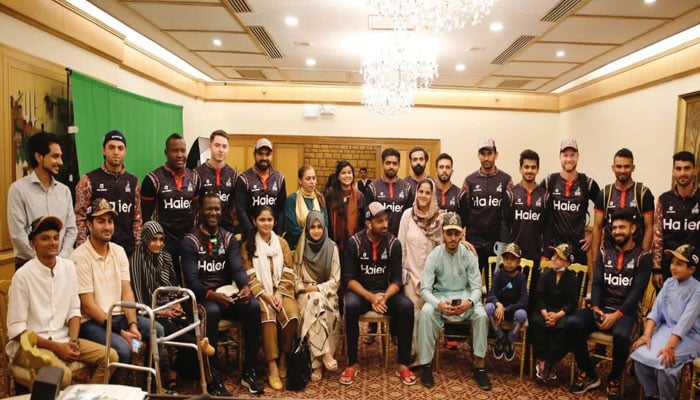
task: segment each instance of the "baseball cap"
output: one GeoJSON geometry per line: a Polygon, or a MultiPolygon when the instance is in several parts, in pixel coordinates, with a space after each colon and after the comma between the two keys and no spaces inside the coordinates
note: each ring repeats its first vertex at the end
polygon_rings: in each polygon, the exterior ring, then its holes
{"type": "Polygon", "coordinates": [[[496,147],[494,139],[489,137],[484,137],[480,142],[479,146],[478,151],[481,151],[483,149],[489,149],[493,151],[496,151],[496,147]]]}
{"type": "Polygon", "coordinates": [[[390,211],[380,203],[373,200],[368,206],[365,213],[365,218],[368,220],[378,217],[390,211]]]}
{"type": "Polygon", "coordinates": [[[28,235],[28,239],[31,240],[38,234],[45,231],[51,230],[55,230],[59,231],[62,229],[63,225],[62,221],[58,217],[52,216],[42,216],[32,221],[30,227],[30,231],[28,235]]]}
{"type": "Polygon", "coordinates": [[[567,138],[562,141],[560,145],[560,152],[562,152],[567,149],[570,148],[578,152],[578,146],[577,141],[571,138],[567,138]]]}
{"type": "Polygon", "coordinates": [[[574,258],[572,254],[572,250],[570,245],[566,243],[562,243],[557,246],[550,246],[549,249],[553,250],[557,255],[559,257],[570,262],[573,262],[574,258]]]}
{"type": "Polygon", "coordinates": [[[271,151],[273,151],[273,149],[272,144],[270,140],[266,138],[261,138],[257,140],[255,144],[254,151],[258,152],[257,151],[262,148],[267,148],[271,151]]]}
{"type": "Polygon", "coordinates": [[[521,258],[521,250],[519,246],[515,243],[508,243],[505,248],[502,252],[502,256],[506,254],[510,254],[518,258],[521,258]]]}
{"type": "Polygon", "coordinates": [[[97,198],[92,201],[91,206],[90,217],[92,218],[100,216],[107,213],[111,213],[114,217],[118,217],[118,213],[113,209],[111,205],[106,199],[102,198],[97,198]]]}
{"type": "Polygon", "coordinates": [[[126,141],[125,137],[121,131],[117,130],[113,130],[108,132],[107,132],[104,137],[103,144],[103,148],[109,141],[114,140],[121,141],[126,147],[126,141]]]}
{"type": "Polygon", "coordinates": [[[442,227],[443,231],[454,229],[455,230],[462,230],[461,218],[457,213],[451,212],[447,212],[443,217],[443,222],[442,227]]]}
{"type": "Polygon", "coordinates": [[[670,255],[683,261],[688,263],[688,266],[695,266],[697,267],[700,263],[700,258],[695,252],[695,246],[688,244],[684,244],[673,250],[668,249],[664,250],[664,254],[670,255]]]}

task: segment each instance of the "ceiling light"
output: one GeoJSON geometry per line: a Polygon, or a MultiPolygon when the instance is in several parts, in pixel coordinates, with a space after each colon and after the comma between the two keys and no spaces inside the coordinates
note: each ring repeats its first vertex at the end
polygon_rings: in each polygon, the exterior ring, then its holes
{"type": "Polygon", "coordinates": [[[644,0],[645,4],[652,4],[656,2],[656,0],[644,0]]]}
{"type": "Polygon", "coordinates": [[[289,16],[285,17],[285,24],[288,26],[298,26],[299,22],[298,18],[294,16],[289,16]]]}
{"type": "Polygon", "coordinates": [[[497,0],[378,0],[366,0],[372,9],[378,11],[379,16],[394,18],[395,30],[404,31],[410,26],[414,26],[438,32],[444,32],[461,29],[469,22],[473,25],[479,24],[485,15],[489,14],[497,0]]]}
{"type": "Polygon", "coordinates": [[[213,45],[218,47],[222,45],[222,43],[221,39],[215,38],[215,40],[214,38],[212,42],[213,44],[213,45]]]}
{"type": "Polygon", "coordinates": [[[455,66],[455,70],[459,72],[467,70],[466,69],[466,65],[461,63],[460,63],[455,66]]]}
{"type": "Polygon", "coordinates": [[[684,31],[678,33],[610,63],[566,84],[552,91],[552,93],[558,94],[570,89],[584,84],[600,77],[607,75],[648,59],[694,40],[700,38],[700,23],[684,31]]]}
{"type": "Polygon", "coordinates": [[[565,56],[566,54],[567,53],[563,50],[558,50],[556,53],[556,57],[561,58],[565,56]]]}
{"type": "Polygon", "coordinates": [[[316,60],[312,58],[307,58],[305,61],[306,65],[309,66],[315,66],[316,64],[316,60]]]}
{"type": "Polygon", "coordinates": [[[492,22],[489,27],[490,30],[494,32],[498,32],[502,31],[504,27],[503,23],[496,21],[497,22],[492,22]]]}
{"type": "Polygon", "coordinates": [[[72,5],[120,33],[124,36],[125,41],[143,50],[150,55],[163,61],[186,74],[198,79],[208,82],[214,82],[214,80],[171,52],[137,32],[91,3],[86,0],[66,0],[72,5]]]}

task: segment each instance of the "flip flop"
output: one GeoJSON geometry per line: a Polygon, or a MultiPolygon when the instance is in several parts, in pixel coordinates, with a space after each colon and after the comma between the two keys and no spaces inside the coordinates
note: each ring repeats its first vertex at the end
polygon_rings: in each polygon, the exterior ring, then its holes
{"type": "Polygon", "coordinates": [[[359,371],[351,367],[347,367],[343,372],[340,377],[339,382],[344,385],[350,385],[355,382],[354,381],[359,372],[359,371]]]}
{"type": "Polygon", "coordinates": [[[338,369],[338,365],[337,360],[333,359],[331,361],[327,361],[324,359],[322,359],[322,361],[325,367],[328,371],[334,371],[338,369]]]}
{"type": "Polygon", "coordinates": [[[396,371],[396,376],[400,378],[401,382],[405,385],[406,385],[410,386],[415,384],[417,380],[416,377],[410,369],[404,369],[402,372],[396,371]]]}
{"type": "Polygon", "coordinates": [[[323,376],[322,368],[316,368],[318,369],[314,369],[311,374],[310,379],[312,382],[316,382],[321,380],[323,376]]]}

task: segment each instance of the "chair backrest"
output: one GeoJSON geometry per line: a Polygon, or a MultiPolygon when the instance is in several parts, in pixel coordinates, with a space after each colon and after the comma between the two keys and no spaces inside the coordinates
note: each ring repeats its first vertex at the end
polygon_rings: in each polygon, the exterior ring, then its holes
{"type": "MultiPolygon", "coordinates": [[[[526,289],[529,295],[530,291],[532,274],[534,267],[534,261],[524,258],[520,258],[520,267],[522,272],[526,277],[526,289]]],[[[493,280],[496,270],[499,266],[497,265],[498,259],[495,255],[488,258],[488,265],[485,272],[487,275],[487,279],[483,282],[486,287],[487,292],[490,290],[491,284],[493,280]]]]}
{"type": "MultiPolygon", "coordinates": [[[[582,308],[584,305],[584,301],[586,294],[587,284],[588,266],[578,263],[573,263],[569,265],[568,269],[574,273],[577,277],[579,285],[579,308],[582,308]]],[[[552,264],[550,260],[543,260],[540,264],[540,270],[542,273],[545,269],[552,268],[552,264]]]]}
{"type": "Polygon", "coordinates": [[[6,345],[9,339],[7,336],[7,316],[9,293],[9,289],[11,282],[10,280],[0,280],[0,364],[3,368],[2,379],[5,381],[3,386],[6,392],[5,395],[9,396],[10,385],[9,368],[9,359],[5,352],[6,345]]]}

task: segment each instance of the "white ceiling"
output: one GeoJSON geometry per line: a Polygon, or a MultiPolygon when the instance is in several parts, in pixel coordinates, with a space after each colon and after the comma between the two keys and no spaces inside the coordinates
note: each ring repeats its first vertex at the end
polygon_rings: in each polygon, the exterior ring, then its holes
{"type": "MultiPolygon", "coordinates": [[[[366,47],[393,34],[390,30],[370,28],[386,28],[392,22],[375,16],[365,0],[90,0],[94,4],[171,51],[216,80],[358,85],[363,81],[358,73],[366,47]],[[281,58],[270,57],[250,26],[261,26],[281,54],[281,58]],[[283,20],[291,14],[299,19],[299,26],[289,28],[283,20]],[[235,12],[234,4],[247,4],[252,12],[235,12]],[[306,58],[314,58],[317,63],[313,68],[305,64],[306,58]],[[221,46],[213,46],[214,37],[223,41],[221,46]]],[[[439,76],[431,86],[448,88],[513,90],[547,93],[618,58],[700,23],[700,0],[658,0],[652,4],[645,4],[644,0],[499,0],[490,15],[480,24],[441,35],[410,31],[411,40],[425,40],[438,48],[439,76]],[[500,64],[492,63],[522,35],[535,37],[500,64]],[[575,5],[554,23],[541,20],[553,8],[565,4],[575,5]],[[501,32],[491,32],[488,25],[495,21],[503,22],[504,28],[501,32]],[[466,71],[457,72],[454,68],[459,62],[466,65],[466,71]],[[567,54],[560,58],[555,55],[560,49],[567,54]]]]}

